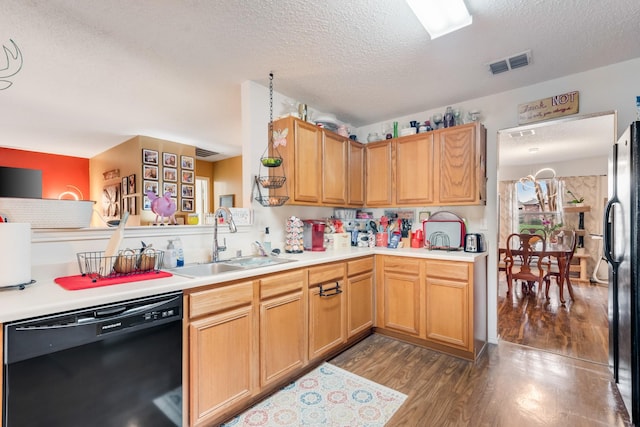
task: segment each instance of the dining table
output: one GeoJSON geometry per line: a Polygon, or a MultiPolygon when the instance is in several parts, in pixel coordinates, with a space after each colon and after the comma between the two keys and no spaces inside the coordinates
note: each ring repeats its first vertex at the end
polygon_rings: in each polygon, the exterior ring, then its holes
{"type": "MultiPolygon", "coordinates": [[[[544,246],[539,242],[532,246],[530,250],[531,255],[542,259],[547,258],[551,264],[553,258],[557,261],[558,269],[558,276],[557,281],[559,289],[559,299],[562,304],[566,302],[564,298],[564,283],[566,282],[570,297],[573,301],[575,299],[571,282],[569,277],[570,267],[570,261],[572,257],[573,248],[567,245],[560,243],[548,243],[544,246]]],[[[507,252],[506,248],[501,247],[499,250],[499,259],[503,259],[507,252]]],[[[520,249],[510,249],[513,256],[522,255],[523,251],[520,249]]],[[[546,271],[545,278],[551,272],[546,271]]]]}

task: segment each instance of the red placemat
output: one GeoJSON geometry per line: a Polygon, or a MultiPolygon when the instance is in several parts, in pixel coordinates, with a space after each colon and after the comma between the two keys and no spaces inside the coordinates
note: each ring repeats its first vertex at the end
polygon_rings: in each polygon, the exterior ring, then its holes
{"type": "Polygon", "coordinates": [[[171,273],[163,271],[150,271],[152,272],[109,278],[99,278],[94,282],[91,277],[79,275],[56,278],[54,281],[66,290],[80,290],[126,283],[155,279],[159,278],[172,277],[171,273]]]}

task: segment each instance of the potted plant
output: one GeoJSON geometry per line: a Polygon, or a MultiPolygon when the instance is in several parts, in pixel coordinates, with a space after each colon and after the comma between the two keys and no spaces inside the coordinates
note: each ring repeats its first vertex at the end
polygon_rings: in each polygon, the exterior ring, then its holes
{"type": "Polygon", "coordinates": [[[568,202],[568,203],[574,205],[572,206],[579,207],[584,206],[584,197],[579,197],[574,194],[571,190],[567,190],[567,192],[573,199],[568,202]]]}

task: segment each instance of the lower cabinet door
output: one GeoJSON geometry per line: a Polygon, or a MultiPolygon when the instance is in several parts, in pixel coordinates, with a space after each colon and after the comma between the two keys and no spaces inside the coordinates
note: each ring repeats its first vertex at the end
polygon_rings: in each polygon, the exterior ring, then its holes
{"type": "Polygon", "coordinates": [[[347,278],[347,311],[348,333],[348,338],[364,330],[371,328],[373,324],[373,273],[364,273],[347,278]]]}
{"type": "Polygon", "coordinates": [[[397,331],[408,335],[419,336],[421,331],[420,325],[421,295],[420,276],[416,274],[407,274],[390,271],[385,271],[383,278],[384,305],[383,312],[383,327],[388,329],[397,331]]]}
{"type": "Polygon", "coordinates": [[[257,360],[252,338],[253,314],[251,305],[213,315],[190,323],[189,328],[190,352],[190,376],[189,380],[190,396],[190,424],[195,426],[206,425],[209,420],[218,415],[228,407],[249,397],[253,394],[252,376],[256,374],[257,360]]]}
{"type": "Polygon", "coordinates": [[[303,366],[305,359],[305,325],[303,321],[305,312],[302,291],[291,294],[266,300],[260,303],[260,351],[261,369],[260,382],[262,387],[303,366]]]}
{"type": "Polygon", "coordinates": [[[426,277],[426,290],[427,338],[447,345],[471,351],[471,335],[469,299],[469,282],[449,280],[440,278],[426,277]]]}
{"type": "Polygon", "coordinates": [[[342,280],[325,284],[309,289],[309,358],[310,360],[323,355],[346,341],[346,334],[343,283],[342,280]]]}

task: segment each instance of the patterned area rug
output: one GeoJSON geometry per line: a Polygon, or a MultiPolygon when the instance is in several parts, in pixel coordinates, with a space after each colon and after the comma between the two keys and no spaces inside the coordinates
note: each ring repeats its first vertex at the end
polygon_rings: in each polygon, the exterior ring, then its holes
{"type": "Polygon", "coordinates": [[[325,363],[306,375],[285,387],[270,397],[231,420],[223,424],[224,427],[239,426],[323,426],[383,427],[408,396],[351,373],[328,363],[325,363]]]}

